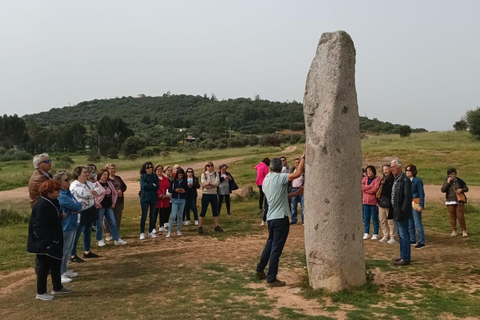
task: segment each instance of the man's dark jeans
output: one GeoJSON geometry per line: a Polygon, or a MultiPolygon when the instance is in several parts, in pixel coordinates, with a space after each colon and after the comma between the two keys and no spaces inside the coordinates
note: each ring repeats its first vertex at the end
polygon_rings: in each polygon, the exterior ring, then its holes
{"type": "Polygon", "coordinates": [[[267,282],[275,282],[278,271],[279,259],[281,255],[288,236],[289,230],[289,217],[285,217],[281,219],[277,219],[269,220],[268,223],[269,236],[266,244],[261,256],[260,262],[257,265],[256,272],[263,272],[267,264],[269,264],[269,267],[267,277],[267,282]]]}

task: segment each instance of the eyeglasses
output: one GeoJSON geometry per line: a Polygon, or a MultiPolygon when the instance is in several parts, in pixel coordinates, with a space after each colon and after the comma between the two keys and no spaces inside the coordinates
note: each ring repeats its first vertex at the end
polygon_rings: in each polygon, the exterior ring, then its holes
{"type": "Polygon", "coordinates": [[[193,171],[187,171],[187,173],[193,173],[193,171]]]}
{"type": "Polygon", "coordinates": [[[406,169],[406,172],[412,172],[412,170],[408,169],[406,169]]]}
{"type": "Polygon", "coordinates": [[[69,182],[70,180],[71,179],[67,178],[63,180],[66,182],[69,182]]]}
{"type": "Polygon", "coordinates": [[[42,161],[42,163],[47,163],[47,164],[51,163],[51,159],[47,159],[47,160],[42,161]]]}
{"type": "Polygon", "coordinates": [[[153,166],[147,166],[146,169],[153,169],[153,166]]]}

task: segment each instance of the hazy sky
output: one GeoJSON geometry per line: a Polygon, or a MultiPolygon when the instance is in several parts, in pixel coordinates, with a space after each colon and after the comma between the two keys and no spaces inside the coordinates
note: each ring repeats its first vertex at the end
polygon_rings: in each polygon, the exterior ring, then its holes
{"type": "Polygon", "coordinates": [[[174,1],[101,1],[0,0],[0,113],[24,115],[89,100],[144,94],[157,97],[170,90],[174,94],[214,94],[220,99],[255,96],[276,101],[302,101],[307,73],[322,33],[343,29],[351,35],[357,50],[356,81],[360,115],[432,130],[451,130],[453,123],[470,110],[480,105],[480,1],[413,1],[328,1],[230,0],[174,1]]]}

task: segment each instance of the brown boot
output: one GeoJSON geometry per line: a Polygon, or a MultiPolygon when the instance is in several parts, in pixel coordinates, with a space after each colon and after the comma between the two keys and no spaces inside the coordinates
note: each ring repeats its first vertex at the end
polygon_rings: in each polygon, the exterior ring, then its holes
{"type": "Polygon", "coordinates": [[[285,281],[281,281],[277,279],[273,282],[267,282],[267,287],[271,288],[274,287],[281,287],[286,285],[286,282],[285,281]]]}

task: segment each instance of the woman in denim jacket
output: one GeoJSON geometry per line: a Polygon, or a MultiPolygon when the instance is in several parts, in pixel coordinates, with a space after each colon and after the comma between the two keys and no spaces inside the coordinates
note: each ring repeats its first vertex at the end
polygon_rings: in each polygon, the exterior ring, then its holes
{"type": "Polygon", "coordinates": [[[406,173],[407,177],[411,179],[412,185],[412,196],[413,200],[412,207],[412,218],[409,219],[409,228],[410,240],[411,244],[416,244],[415,231],[416,231],[418,235],[418,244],[415,245],[414,249],[421,249],[425,247],[425,238],[424,231],[421,214],[424,208],[425,195],[423,182],[417,176],[417,169],[415,165],[411,164],[406,167],[406,173]]]}

